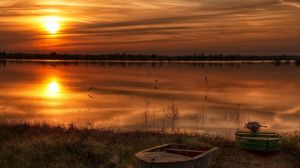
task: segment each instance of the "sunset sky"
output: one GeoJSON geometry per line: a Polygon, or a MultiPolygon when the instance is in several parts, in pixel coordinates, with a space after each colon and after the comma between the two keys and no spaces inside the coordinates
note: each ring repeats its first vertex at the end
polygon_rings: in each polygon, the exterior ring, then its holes
{"type": "Polygon", "coordinates": [[[178,0],[61,0],[0,0],[0,50],[12,52],[39,52],[46,53],[50,52],[77,53],[116,53],[120,52],[139,53],[159,53],[164,54],[221,53],[260,54],[300,54],[300,0],[178,0]]]}

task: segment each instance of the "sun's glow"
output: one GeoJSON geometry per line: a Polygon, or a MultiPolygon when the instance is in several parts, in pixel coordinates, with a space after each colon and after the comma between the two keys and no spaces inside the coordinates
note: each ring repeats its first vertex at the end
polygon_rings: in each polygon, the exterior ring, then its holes
{"type": "Polygon", "coordinates": [[[48,87],[48,90],[53,93],[57,93],[59,90],[59,86],[57,82],[55,81],[54,81],[50,83],[48,87]]]}
{"type": "Polygon", "coordinates": [[[49,97],[58,97],[58,95],[59,97],[60,87],[59,83],[55,80],[51,81],[47,86],[46,91],[46,95],[49,97]]]}
{"type": "Polygon", "coordinates": [[[44,27],[49,34],[57,34],[59,31],[61,27],[61,24],[62,18],[55,16],[50,16],[46,17],[43,17],[41,20],[42,23],[44,27]]]}

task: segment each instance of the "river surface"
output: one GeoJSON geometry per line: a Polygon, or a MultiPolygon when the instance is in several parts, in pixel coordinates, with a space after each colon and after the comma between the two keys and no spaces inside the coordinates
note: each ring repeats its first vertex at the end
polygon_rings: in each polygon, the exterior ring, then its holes
{"type": "Polygon", "coordinates": [[[268,126],[265,131],[292,131],[300,128],[300,68],[292,63],[288,64],[275,65],[271,63],[224,63],[220,62],[210,63],[189,63],[185,62],[170,63],[166,62],[162,63],[130,62],[123,63],[113,62],[66,62],[44,61],[0,61],[0,120],[12,122],[20,121],[35,122],[46,122],[50,124],[61,124],[68,125],[72,123],[81,127],[94,127],[125,130],[147,130],[193,132],[231,135],[236,129],[242,129],[246,121],[257,121],[268,126]]]}

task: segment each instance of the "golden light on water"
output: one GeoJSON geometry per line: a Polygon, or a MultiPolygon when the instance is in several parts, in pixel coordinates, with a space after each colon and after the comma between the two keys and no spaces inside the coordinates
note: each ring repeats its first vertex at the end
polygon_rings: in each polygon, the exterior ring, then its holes
{"type": "Polygon", "coordinates": [[[46,96],[49,97],[59,97],[60,93],[60,85],[57,81],[53,79],[53,80],[50,81],[50,84],[49,82],[46,88],[46,96]]]}
{"type": "Polygon", "coordinates": [[[59,86],[57,82],[55,81],[54,81],[50,83],[48,89],[49,91],[53,93],[57,93],[59,90],[59,86]]]}
{"type": "Polygon", "coordinates": [[[61,28],[61,23],[63,19],[61,17],[55,16],[49,16],[41,18],[41,22],[45,30],[50,34],[54,35],[58,33],[61,28]]]}

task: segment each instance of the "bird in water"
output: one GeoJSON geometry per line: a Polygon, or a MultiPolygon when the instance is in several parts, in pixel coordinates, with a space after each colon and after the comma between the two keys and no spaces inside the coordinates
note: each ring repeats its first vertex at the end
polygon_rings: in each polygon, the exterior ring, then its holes
{"type": "Polygon", "coordinates": [[[209,77],[205,76],[205,82],[208,83],[208,78],[209,77]]]}
{"type": "Polygon", "coordinates": [[[159,89],[159,85],[158,80],[155,80],[155,88],[156,90],[159,89]]]}
{"type": "MultiPolygon", "coordinates": [[[[97,88],[91,87],[86,90],[89,92],[91,92],[97,88]]],[[[89,94],[88,93],[88,97],[92,99],[95,98],[89,94]]]]}

